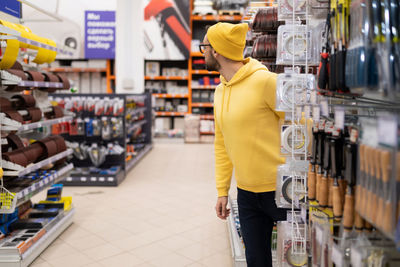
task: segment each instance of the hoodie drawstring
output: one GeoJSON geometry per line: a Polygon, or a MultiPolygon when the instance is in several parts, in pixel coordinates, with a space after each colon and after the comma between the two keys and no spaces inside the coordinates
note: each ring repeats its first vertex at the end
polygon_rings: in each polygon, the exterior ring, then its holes
{"type": "Polygon", "coordinates": [[[227,112],[229,112],[230,103],[230,99],[231,95],[232,87],[231,85],[228,86],[229,90],[228,98],[227,107],[227,112]]]}
{"type": "Polygon", "coordinates": [[[223,93],[221,106],[220,117],[220,121],[222,127],[223,115],[224,106],[225,90],[225,86],[223,86],[223,93]]]}

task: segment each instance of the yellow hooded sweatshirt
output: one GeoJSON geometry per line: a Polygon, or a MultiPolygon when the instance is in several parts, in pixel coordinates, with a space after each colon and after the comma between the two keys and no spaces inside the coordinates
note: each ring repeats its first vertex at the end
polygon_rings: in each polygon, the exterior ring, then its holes
{"type": "Polygon", "coordinates": [[[237,182],[237,186],[241,189],[253,192],[267,192],[275,190],[276,184],[277,166],[284,163],[284,159],[280,155],[280,141],[279,118],[284,115],[275,111],[276,91],[276,74],[268,71],[266,67],[255,59],[247,58],[243,60],[244,64],[228,83],[221,75],[221,84],[217,86],[214,98],[215,138],[216,184],[219,196],[228,196],[233,168],[235,169],[235,178],[237,182]]]}

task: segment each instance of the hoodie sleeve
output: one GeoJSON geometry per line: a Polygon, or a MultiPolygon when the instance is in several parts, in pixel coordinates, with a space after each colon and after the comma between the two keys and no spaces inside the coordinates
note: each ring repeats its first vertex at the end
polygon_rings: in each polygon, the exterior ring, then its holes
{"type": "Polygon", "coordinates": [[[214,143],[215,151],[215,168],[216,182],[216,186],[218,193],[218,197],[227,196],[230,188],[232,173],[233,169],[233,165],[226,151],[224,140],[222,133],[218,125],[217,119],[214,111],[215,125],[215,139],[214,143]]]}
{"type": "Polygon", "coordinates": [[[284,119],[285,115],[284,112],[277,111],[275,110],[276,106],[276,90],[277,74],[270,72],[269,71],[269,75],[266,80],[264,95],[264,99],[267,106],[268,107],[272,110],[273,110],[276,115],[282,119],[284,119]]]}

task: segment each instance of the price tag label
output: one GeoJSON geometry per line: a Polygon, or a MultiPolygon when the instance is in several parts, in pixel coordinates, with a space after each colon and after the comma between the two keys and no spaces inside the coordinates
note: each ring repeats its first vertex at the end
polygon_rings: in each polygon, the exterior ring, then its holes
{"type": "Polygon", "coordinates": [[[332,248],[331,259],[335,264],[335,265],[339,266],[343,266],[343,258],[342,254],[339,250],[336,245],[333,245],[332,248]]]}
{"type": "Polygon", "coordinates": [[[114,181],[114,177],[108,177],[107,180],[109,182],[113,182],[114,181]]]}
{"type": "Polygon", "coordinates": [[[321,104],[321,112],[323,116],[328,117],[329,115],[329,109],[328,102],[326,100],[322,100],[324,101],[321,101],[320,106],[321,104]]]}
{"type": "Polygon", "coordinates": [[[398,125],[396,117],[390,116],[383,116],[378,119],[378,139],[379,143],[395,147],[397,144],[397,139],[398,125]]]}
{"type": "Polygon", "coordinates": [[[343,108],[339,107],[335,108],[335,127],[338,129],[344,129],[345,111],[343,108]]]}
{"type": "Polygon", "coordinates": [[[97,181],[97,177],[92,177],[89,179],[93,182],[97,181]]]}
{"type": "Polygon", "coordinates": [[[87,178],[86,177],[82,177],[79,179],[83,182],[86,182],[87,180],[87,178]]]}
{"type": "Polygon", "coordinates": [[[99,180],[100,182],[104,182],[105,180],[105,178],[104,177],[100,177],[99,180]]]}
{"type": "Polygon", "coordinates": [[[69,182],[73,180],[72,177],[68,177],[67,176],[66,181],[70,181],[69,182]]]}
{"type": "Polygon", "coordinates": [[[35,82],[37,81],[33,82],[34,86],[35,87],[39,87],[39,82],[35,82]]]}

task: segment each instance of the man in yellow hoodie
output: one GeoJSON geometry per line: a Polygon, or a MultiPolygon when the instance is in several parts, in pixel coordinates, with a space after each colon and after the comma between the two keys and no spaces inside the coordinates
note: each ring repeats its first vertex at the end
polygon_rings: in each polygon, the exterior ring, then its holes
{"type": "Polygon", "coordinates": [[[266,67],[256,60],[251,58],[243,59],[243,52],[246,42],[247,24],[217,23],[209,28],[199,49],[204,53],[207,69],[219,71],[221,75],[221,82],[216,89],[214,99],[216,185],[218,193],[216,208],[217,216],[222,219],[226,219],[231,211],[227,209],[228,195],[234,168],[238,191],[237,195],[241,228],[246,250],[246,259],[249,267],[257,266],[272,266],[271,247],[271,238],[274,221],[286,219],[286,211],[277,208],[275,202],[275,193],[277,170],[277,166],[284,162],[280,155],[280,138],[279,121],[281,114],[275,111],[276,87],[276,74],[268,71],[266,67]]]}

